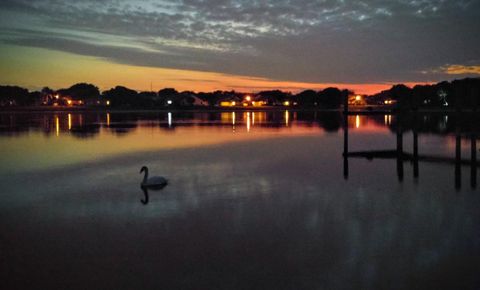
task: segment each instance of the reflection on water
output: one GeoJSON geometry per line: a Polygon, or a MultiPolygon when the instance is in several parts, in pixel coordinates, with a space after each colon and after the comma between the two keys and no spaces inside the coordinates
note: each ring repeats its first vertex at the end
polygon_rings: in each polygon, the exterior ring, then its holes
{"type": "Polygon", "coordinates": [[[387,126],[391,125],[392,116],[390,115],[385,115],[384,117],[385,121],[385,125],[387,126]]]}
{"type": "Polygon", "coordinates": [[[144,199],[141,199],[141,203],[145,205],[148,204],[149,200],[149,195],[147,187],[142,186],[140,187],[144,194],[144,199]]]}
{"type": "Polygon", "coordinates": [[[334,131],[340,129],[339,116],[331,119],[327,115],[313,118],[311,114],[294,114],[293,125],[289,112],[216,112],[194,113],[167,112],[153,113],[81,113],[77,112],[63,113],[26,113],[0,114],[0,145],[12,154],[6,155],[0,167],[0,171],[37,169],[65,165],[132,152],[209,145],[251,139],[310,134],[318,134],[324,131],[334,131]]]}
{"type": "MultiPolygon", "coordinates": [[[[244,127],[247,131],[254,128],[275,128],[288,127],[292,121],[298,127],[308,127],[316,125],[329,131],[339,130],[341,123],[340,115],[336,113],[329,113],[319,114],[311,112],[291,112],[287,110],[282,112],[264,112],[260,111],[250,112],[223,112],[193,113],[176,112],[144,113],[59,113],[52,114],[48,113],[24,113],[0,114],[0,134],[10,136],[17,135],[34,131],[42,132],[47,136],[53,133],[57,136],[74,132],[89,132],[93,135],[71,134],[76,137],[92,137],[103,132],[99,128],[108,133],[118,133],[118,129],[122,128],[121,133],[132,133],[136,128],[155,127],[165,130],[177,127],[198,127],[203,126],[220,127],[229,126],[239,129],[244,127]]],[[[357,123],[360,119],[366,116],[358,116],[357,123]]]]}
{"type": "MultiPolygon", "coordinates": [[[[131,152],[189,147],[263,138],[337,132],[343,127],[341,114],[334,112],[323,113],[304,111],[287,111],[205,112],[175,112],[129,113],[98,112],[86,113],[79,112],[63,113],[22,113],[0,114],[0,145],[12,154],[5,157],[0,168],[0,172],[13,168],[23,170],[64,165],[131,152]],[[52,135],[59,140],[49,139],[52,135]]],[[[418,117],[415,123],[415,131],[423,136],[455,136],[456,124],[461,122],[462,137],[461,142],[467,142],[466,134],[470,131],[475,131],[480,127],[478,118],[457,121],[456,117],[436,113],[418,117]]],[[[348,127],[365,133],[384,134],[396,132],[399,124],[397,118],[391,115],[349,115],[347,121],[348,127]]],[[[402,133],[413,132],[413,116],[407,116],[401,121],[402,133]]],[[[445,149],[444,143],[451,151],[455,146],[455,138],[445,138],[434,149],[445,149]]]]}
{"type": "Polygon", "coordinates": [[[424,116],[360,115],[343,116],[336,113],[289,111],[272,112],[230,112],[78,113],[0,114],[0,147],[9,155],[2,155],[0,207],[0,263],[5,269],[6,289],[91,289],[133,289],[476,289],[480,283],[480,210],[480,195],[475,187],[478,171],[476,166],[478,118],[470,116],[463,118],[432,114],[424,116]],[[169,177],[170,185],[158,193],[139,188],[138,167],[144,164],[169,177]],[[463,176],[469,177],[471,186],[456,186],[463,176]]]}
{"type": "MultiPolygon", "coordinates": [[[[415,113],[410,123],[407,123],[412,131],[413,153],[404,151],[404,123],[399,120],[405,116],[397,116],[396,125],[396,148],[377,148],[364,151],[349,152],[349,134],[348,126],[345,127],[344,134],[344,149],[343,153],[344,163],[344,178],[348,180],[349,172],[349,165],[348,157],[365,158],[369,160],[378,159],[396,159],[398,181],[402,182],[404,178],[404,162],[407,161],[411,162],[413,167],[413,176],[416,183],[419,177],[419,162],[440,164],[445,165],[451,165],[455,167],[455,178],[454,184],[458,191],[461,187],[462,166],[469,166],[471,170],[470,179],[470,184],[473,189],[476,189],[477,181],[477,169],[480,165],[477,161],[477,149],[476,144],[479,137],[478,128],[470,125],[467,130],[461,126],[467,120],[474,124],[478,121],[478,117],[474,115],[470,115],[462,118],[457,117],[455,124],[455,157],[433,155],[429,152],[419,155],[418,133],[419,127],[418,117],[415,113]],[[469,139],[471,146],[470,154],[471,158],[467,160],[462,158],[462,139],[469,139]]],[[[439,120],[441,125],[437,127],[442,133],[448,128],[448,116],[442,116],[439,120]]],[[[355,127],[360,129],[360,118],[357,114],[355,117],[355,127]]],[[[385,115],[385,124],[391,124],[391,115],[385,115]]],[[[350,116],[344,115],[344,124],[348,124],[350,116]]],[[[424,118],[424,122],[429,120],[424,118]]]]}
{"type": "Polygon", "coordinates": [[[418,155],[418,132],[414,129],[413,136],[413,154],[403,150],[403,134],[398,130],[396,135],[397,143],[396,149],[382,149],[353,152],[348,151],[348,132],[346,129],[344,137],[344,176],[347,180],[349,175],[348,162],[349,157],[365,158],[369,160],[378,159],[396,159],[397,165],[397,172],[398,180],[402,183],[404,175],[404,167],[403,162],[410,161],[413,166],[413,176],[416,182],[419,177],[419,162],[437,163],[444,165],[455,165],[455,187],[457,190],[461,188],[461,166],[468,166],[471,168],[470,183],[472,188],[475,189],[477,184],[477,169],[480,165],[477,161],[477,148],[476,150],[477,134],[470,134],[471,152],[471,158],[468,160],[462,159],[461,135],[457,134],[455,138],[456,139],[455,148],[455,157],[428,155],[429,154],[418,155]]]}
{"type": "Polygon", "coordinates": [[[56,136],[58,137],[60,133],[60,130],[59,117],[56,116],[55,118],[56,130],[56,136]]]}
{"type": "Polygon", "coordinates": [[[163,185],[154,187],[150,187],[144,186],[141,185],[140,188],[142,191],[144,195],[144,198],[140,200],[142,204],[147,205],[149,202],[149,191],[161,191],[164,187],[165,189],[166,184],[163,185]]]}

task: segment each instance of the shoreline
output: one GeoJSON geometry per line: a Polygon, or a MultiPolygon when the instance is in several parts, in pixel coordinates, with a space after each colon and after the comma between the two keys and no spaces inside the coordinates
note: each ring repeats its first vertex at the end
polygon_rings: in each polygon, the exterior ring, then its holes
{"type": "Polygon", "coordinates": [[[176,107],[166,108],[154,108],[150,109],[146,108],[105,108],[83,107],[22,107],[3,109],[5,108],[0,108],[0,113],[32,112],[37,112],[54,113],[61,112],[59,113],[68,112],[116,112],[120,113],[139,112],[139,113],[144,112],[146,113],[151,112],[233,112],[238,111],[242,112],[247,111],[283,111],[287,110],[296,111],[310,111],[333,112],[340,112],[344,110],[340,108],[336,109],[320,108],[287,107],[271,106],[264,106],[260,107],[192,107],[180,108],[176,107]]]}
{"type": "MultiPolygon", "coordinates": [[[[286,110],[300,112],[333,112],[344,113],[343,107],[333,109],[323,108],[293,107],[295,106],[282,107],[276,106],[248,107],[191,107],[181,108],[177,107],[165,108],[117,108],[95,107],[40,107],[36,106],[34,107],[18,107],[0,108],[0,114],[5,113],[60,113],[79,112],[90,113],[101,112],[124,113],[142,113],[165,112],[185,112],[189,113],[196,112],[226,112],[265,111],[277,112],[286,110]]],[[[457,112],[455,108],[427,108],[415,110],[399,111],[394,108],[387,108],[384,106],[358,106],[354,107],[350,107],[347,114],[352,115],[370,115],[393,114],[410,114],[414,113],[427,114],[435,114],[439,113],[448,114],[457,112]]],[[[470,108],[459,110],[463,113],[476,113],[476,110],[470,108]]]]}

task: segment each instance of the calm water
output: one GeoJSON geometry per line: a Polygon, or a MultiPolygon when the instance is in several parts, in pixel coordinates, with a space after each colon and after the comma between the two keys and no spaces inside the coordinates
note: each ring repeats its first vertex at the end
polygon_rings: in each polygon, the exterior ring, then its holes
{"type": "Polygon", "coordinates": [[[445,115],[405,116],[400,119],[390,115],[348,116],[348,159],[343,158],[345,139],[342,114],[333,113],[280,111],[275,112],[162,113],[0,113],[0,261],[3,289],[413,289],[480,289],[480,191],[476,188],[477,170],[470,165],[473,151],[479,153],[474,133],[478,133],[478,118],[457,118],[445,115]],[[148,165],[151,173],[166,176],[170,184],[162,190],[145,192],[140,189],[140,167],[148,165]],[[414,136],[418,136],[418,158],[413,158],[414,136]],[[403,155],[396,154],[399,137],[403,137],[403,155]]]}

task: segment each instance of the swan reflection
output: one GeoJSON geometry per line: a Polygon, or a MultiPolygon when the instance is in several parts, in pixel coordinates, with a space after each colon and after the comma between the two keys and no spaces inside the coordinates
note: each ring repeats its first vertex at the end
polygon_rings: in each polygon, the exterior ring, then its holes
{"type": "Polygon", "coordinates": [[[141,203],[145,205],[148,204],[149,200],[149,198],[148,189],[146,187],[142,186],[141,187],[141,188],[144,194],[145,198],[143,199],[141,199],[141,203]]]}
{"type": "Polygon", "coordinates": [[[149,203],[149,190],[158,191],[162,190],[166,185],[166,184],[162,185],[161,185],[153,187],[142,186],[142,184],[140,187],[144,194],[144,198],[142,200],[141,198],[141,203],[145,205],[149,203]]]}

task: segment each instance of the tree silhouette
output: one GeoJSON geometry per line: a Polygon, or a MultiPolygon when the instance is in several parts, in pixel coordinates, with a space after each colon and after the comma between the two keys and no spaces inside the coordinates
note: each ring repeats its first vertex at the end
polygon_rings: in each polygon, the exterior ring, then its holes
{"type": "Polygon", "coordinates": [[[62,96],[67,96],[77,100],[97,99],[100,95],[99,88],[91,84],[83,83],[79,83],[74,85],[67,89],[61,89],[56,92],[62,96]]]}
{"type": "Polygon", "coordinates": [[[103,92],[102,95],[105,99],[109,100],[112,107],[130,107],[135,106],[138,102],[138,93],[135,91],[122,86],[117,86],[109,90],[103,92]]]}

